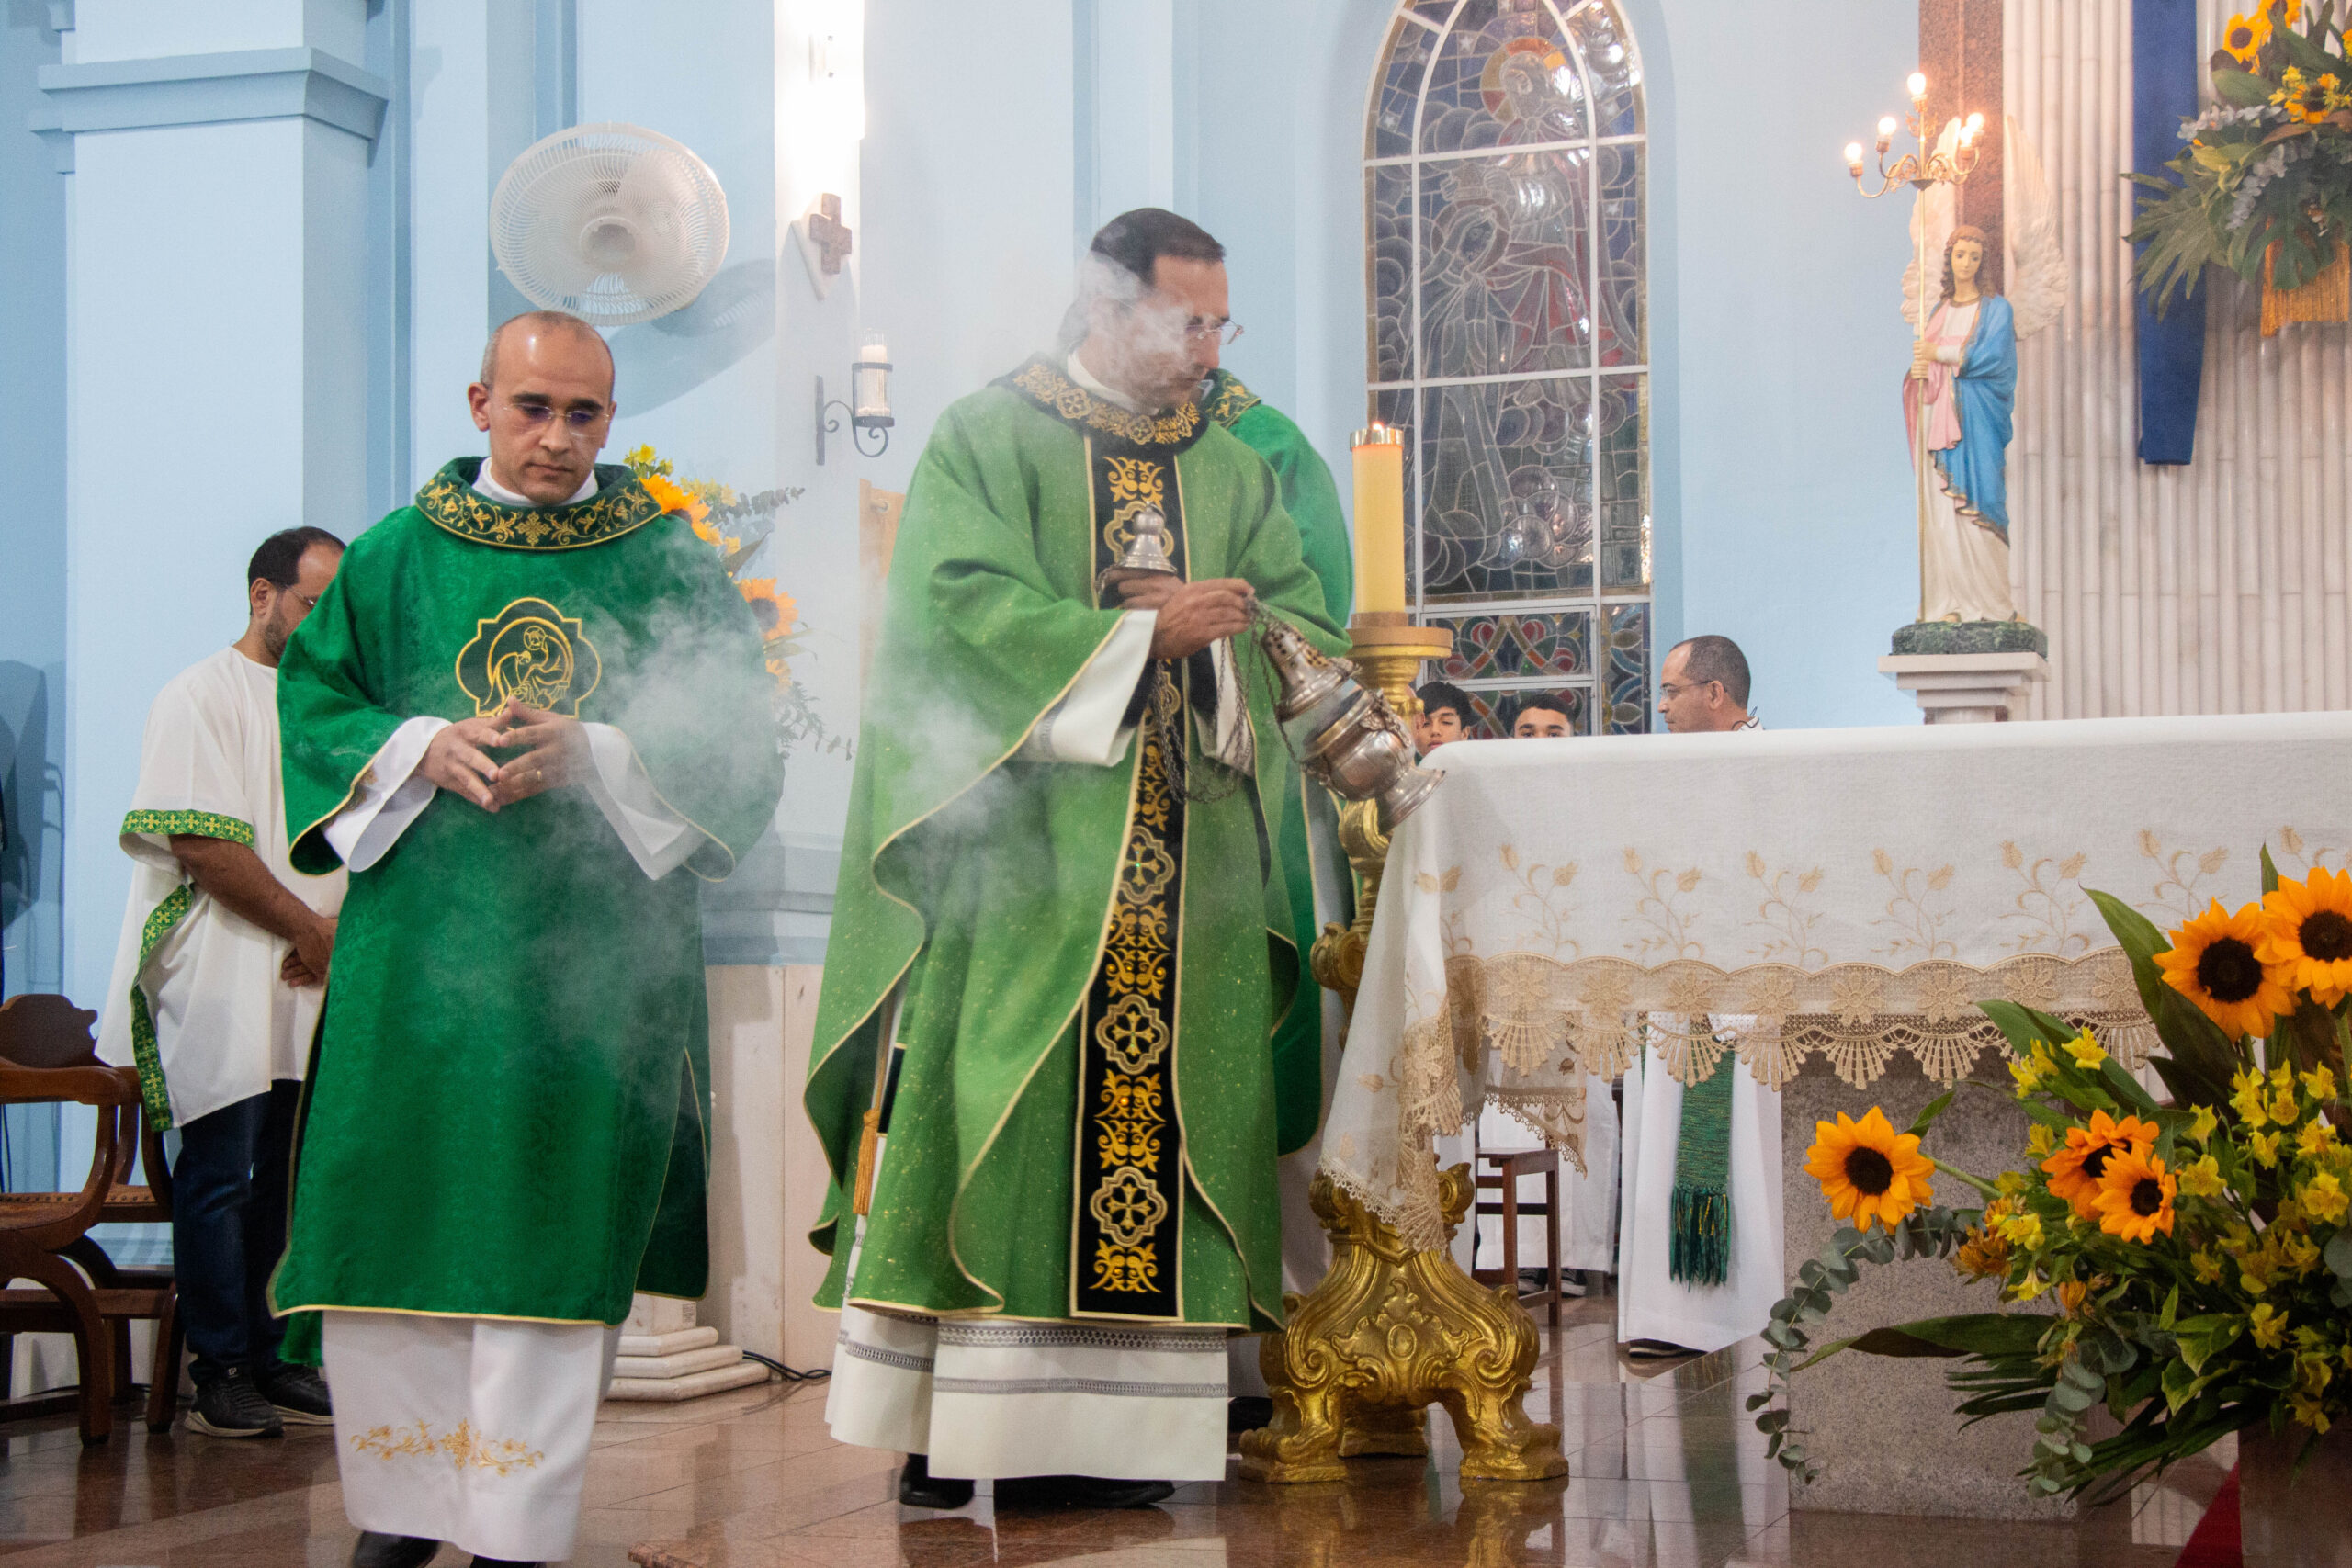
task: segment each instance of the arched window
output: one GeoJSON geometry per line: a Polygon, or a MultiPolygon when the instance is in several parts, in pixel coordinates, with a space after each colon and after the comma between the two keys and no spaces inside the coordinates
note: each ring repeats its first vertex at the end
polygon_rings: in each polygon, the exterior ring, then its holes
{"type": "Polygon", "coordinates": [[[1473,693],[1487,734],[1512,696],[1538,689],[1566,694],[1586,735],[1649,729],[1652,644],[1644,228],[1645,138],[1641,70],[1634,42],[1611,0],[1401,0],[1373,85],[1365,132],[1371,416],[1411,428],[1414,448],[1408,577],[1417,619],[1453,630],[1456,650],[1442,674],[1473,693]]]}

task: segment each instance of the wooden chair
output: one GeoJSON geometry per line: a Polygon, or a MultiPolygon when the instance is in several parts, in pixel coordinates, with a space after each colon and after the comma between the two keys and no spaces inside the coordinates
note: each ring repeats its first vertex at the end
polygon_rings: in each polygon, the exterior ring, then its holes
{"type": "Polygon", "coordinates": [[[1502,1266],[1498,1269],[1472,1269],[1473,1280],[1485,1284],[1510,1283],[1521,1306],[1545,1304],[1550,1326],[1559,1325],[1562,1290],[1559,1155],[1553,1149],[1476,1151],[1474,1217],[1491,1214],[1500,1217],[1502,1266]],[[1520,1291],[1519,1220],[1531,1214],[1544,1218],[1546,1238],[1545,1285],[1532,1292],[1520,1291]],[[1523,1202],[1519,1194],[1522,1177],[1543,1177],[1545,1195],[1539,1202],[1523,1202]]]}
{"type": "Polygon", "coordinates": [[[21,995],[0,1005],[0,1105],[70,1101],[95,1107],[97,1116],[91,1168],[80,1191],[0,1193],[0,1282],[31,1279],[40,1289],[0,1289],[0,1337],[26,1332],[69,1332],[75,1338],[81,1379],[79,1393],[0,1401],[0,1417],[51,1414],[77,1403],[85,1444],[103,1443],[112,1432],[114,1392],[132,1386],[129,1323],[143,1318],[158,1324],[145,1417],[153,1432],[168,1430],[176,1408],[184,1335],[176,1315],[176,1287],[171,1271],[119,1269],[87,1233],[98,1223],[167,1224],[171,1214],[168,1177],[160,1134],[146,1123],[137,1071],[98,1062],[91,1032],[97,1015],[54,995],[21,995]],[[142,1152],[149,1183],[136,1186],[130,1179],[142,1152]]]}

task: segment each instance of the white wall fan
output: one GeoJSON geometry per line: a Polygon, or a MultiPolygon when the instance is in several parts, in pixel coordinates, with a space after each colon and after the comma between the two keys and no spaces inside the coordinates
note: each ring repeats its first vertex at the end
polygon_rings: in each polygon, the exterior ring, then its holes
{"type": "Polygon", "coordinates": [[[658,318],[691,303],[716,274],[729,246],[729,228],[725,195],[708,166],[687,147],[657,132],[620,121],[567,128],[528,147],[504,172],[492,196],[490,224],[492,248],[500,268],[532,305],[574,313],[602,329],[658,318]]]}

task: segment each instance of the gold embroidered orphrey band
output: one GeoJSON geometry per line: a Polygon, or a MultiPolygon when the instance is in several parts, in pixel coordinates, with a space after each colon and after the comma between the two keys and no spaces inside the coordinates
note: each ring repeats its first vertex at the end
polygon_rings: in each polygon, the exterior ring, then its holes
{"type": "Polygon", "coordinates": [[[472,486],[481,459],[458,459],[446,466],[416,493],[414,504],[428,520],[451,534],[479,543],[505,548],[548,550],[571,549],[601,544],[631,532],[662,514],[660,503],[626,471],[599,468],[598,478],[613,473],[594,496],[574,505],[546,508],[511,508],[490,499],[472,486]]]}
{"type": "Polygon", "coordinates": [[[1262,400],[1229,372],[1220,372],[1216,390],[1204,407],[1210,421],[1230,430],[1241,416],[1262,400]]]}
{"type": "Polygon", "coordinates": [[[1001,381],[1055,416],[1084,432],[1092,431],[1130,446],[1182,447],[1191,445],[1206,427],[1200,407],[1189,402],[1159,414],[1147,414],[1122,409],[1086,391],[1046,360],[1035,358],[1001,381]]]}
{"type": "MultiPolygon", "coordinates": [[[[1175,1321],[1182,1318],[1181,1258],[1185,1189],[1182,1129],[1173,1103],[1179,1031],[1178,985],[1187,818],[1185,800],[1172,785],[1165,747],[1189,745],[1186,678],[1181,663],[1148,664],[1129,818],[1103,951],[1079,1016],[1079,1073],[1069,1294],[1071,1314],[1175,1321]]],[[[1174,451],[1086,435],[1097,413],[1121,414],[1072,386],[1078,402],[1047,411],[1080,429],[1087,454],[1095,579],[1121,558],[1133,537],[1133,519],[1148,506],[1162,513],[1171,558],[1187,560],[1181,488],[1173,479],[1174,451]]]]}

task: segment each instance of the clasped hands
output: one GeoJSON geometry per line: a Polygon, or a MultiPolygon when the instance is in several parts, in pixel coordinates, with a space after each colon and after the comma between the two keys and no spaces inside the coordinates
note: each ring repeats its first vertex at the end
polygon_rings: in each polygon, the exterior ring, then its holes
{"type": "Polygon", "coordinates": [[[1149,656],[1155,660],[1184,659],[1217,641],[1248,631],[1256,612],[1254,591],[1244,579],[1213,579],[1189,583],[1170,574],[1156,572],[1114,572],[1108,581],[1120,592],[1124,608],[1157,612],[1149,656]]]}
{"type": "Polygon", "coordinates": [[[418,768],[437,787],[453,792],[493,814],[503,807],[576,782],[592,764],[586,730],[580,720],[512,700],[498,713],[449,724],[435,734],[418,768]],[[488,753],[519,749],[521,753],[500,763],[488,753]]]}

